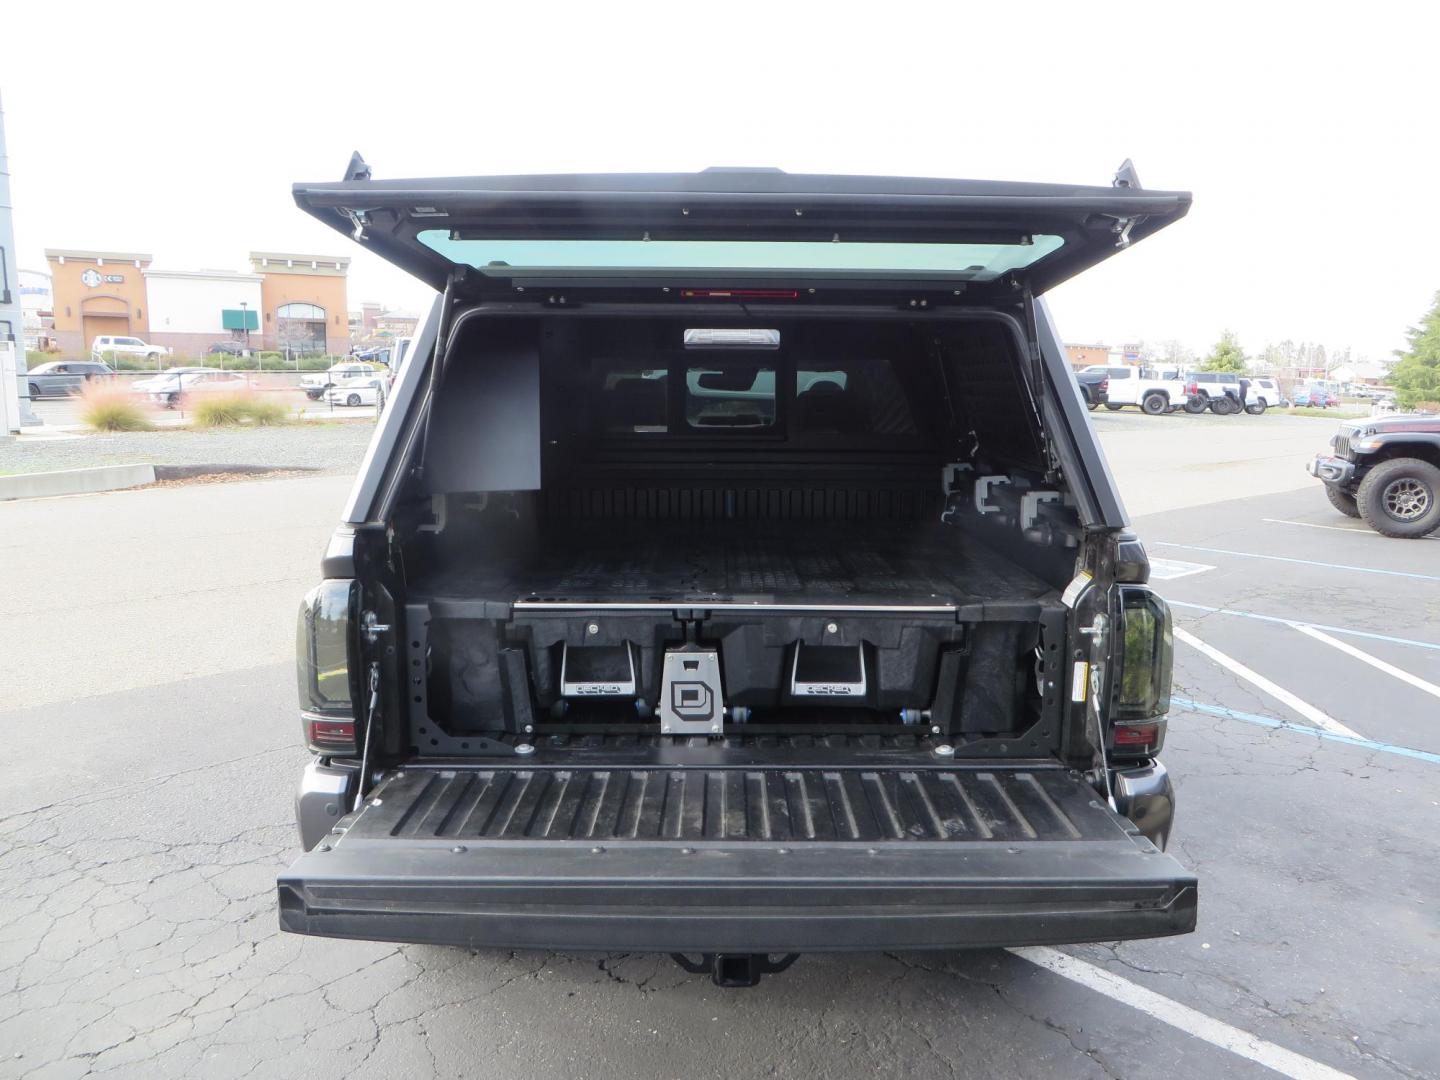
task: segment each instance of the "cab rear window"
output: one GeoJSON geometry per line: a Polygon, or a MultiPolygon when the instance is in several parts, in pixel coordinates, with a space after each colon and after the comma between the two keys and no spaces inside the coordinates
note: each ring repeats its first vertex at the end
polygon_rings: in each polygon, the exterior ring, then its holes
{"type": "Polygon", "coordinates": [[[593,368],[600,430],[606,435],[648,437],[679,435],[731,438],[783,436],[800,441],[833,441],[837,438],[917,435],[919,430],[912,408],[888,356],[841,357],[790,362],[694,354],[668,364],[601,361],[593,368]]]}

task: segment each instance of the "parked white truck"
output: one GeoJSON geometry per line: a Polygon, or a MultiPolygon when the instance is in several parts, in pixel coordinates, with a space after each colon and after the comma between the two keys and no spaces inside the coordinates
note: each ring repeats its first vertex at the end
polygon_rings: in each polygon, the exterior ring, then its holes
{"type": "Polygon", "coordinates": [[[1185,385],[1180,372],[1132,366],[1098,366],[1085,367],[1084,372],[1107,372],[1109,379],[1107,409],[1118,410],[1126,406],[1138,406],[1147,414],[1158,415],[1181,407],[1186,400],[1185,385]]]}

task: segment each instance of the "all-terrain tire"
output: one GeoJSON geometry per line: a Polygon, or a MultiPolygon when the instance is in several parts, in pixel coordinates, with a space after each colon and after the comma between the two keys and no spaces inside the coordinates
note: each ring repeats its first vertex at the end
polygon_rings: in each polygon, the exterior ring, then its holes
{"type": "Polygon", "coordinates": [[[1328,499],[1334,508],[1349,517],[1359,519],[1361,515],[1356,502],[1356,498],[1336,485],[1327,483],[1323,485],[1328,499]]]}
{"type": "Polygon", "coordinates": [[[1159,415],[1168,410],[1168,400],[1163,393],[1151,393],[1143,397],[1141,405],[1142,411],[1148,415],[1159,415]]]}
{"type": "Polygon", "coordinates": [[[1360,517],[1372,528],[1383,535],[1396,538],[1420,538],[1440,528],[1440,468],[1423,460],[1411,458],[1397,458],[1380,463],[1366,474],[1357,491],[1356,502],[1360,517]]]}
{"type": "Polygon", "coordinates": [[[1189,397],[1182,406],[1185,412],[1192,414],[1199,414],[1205,411],[1209,403],[1207,397],[1203,395],[1197,394],[1189,397]]]}
{"type": "Polygon", "coordinates": [[[1228,394],[1211,399],[1209,407],[1214,414],[1219,415],[1230,415],[1238,411],[1238,405],[1228,394]]]}
{"type": "Polygon", "coordinates": [[[1259,401],[1246,406],[1246,412],[1251,415],[1263,415],[1269,405],[1264,401],[1259,401]]]}

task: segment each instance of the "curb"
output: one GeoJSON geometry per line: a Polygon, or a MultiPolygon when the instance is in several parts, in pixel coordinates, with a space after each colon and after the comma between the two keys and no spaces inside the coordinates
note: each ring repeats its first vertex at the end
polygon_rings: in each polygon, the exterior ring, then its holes
{"type": "Polygon", "coordinates": [[[156,468],[149,463],[102,466],[58,471],[0,476],[0,501],[102,492],[127,488],[155,482],[156,468]]]}

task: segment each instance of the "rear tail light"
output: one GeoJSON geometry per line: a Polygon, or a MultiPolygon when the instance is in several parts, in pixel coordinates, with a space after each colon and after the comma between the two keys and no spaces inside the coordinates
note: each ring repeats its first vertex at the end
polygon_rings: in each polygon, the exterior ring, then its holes
{"type": "Polygon", "coordinates": [[[1148,587],[1137,585],[1120,585],[1119,590],[1120,641],[1116,657],[1117,670],[1111,704],[1112,756],[1148,757],[1159,751],[1164,735],[1163,717],[1169,710],[1173,664],[1172,617],[1167,604],[1148,587]]]}
{"type": "Polygon", "coordinates": [[[1158,753],[1163,744],[1165,725],[1164,720],[1153,720],[1131,724],[1115,724],[1113,731],[1109,755],[1111,759],[1122,758],[1149,758],[1158,753]]]}
{"type": "Polygon", "coordinates": [[[351,579],[327,579],[308,593],[301,604],[297,626],[297,679],[305,742],[314,753],[354,753],[356,745],[350,657],[354,583],[351,579]]]}
{"type": "Polygon", "coordinates": [[[312,752],[319,754],[352,754],[356,752],[355,727],[353,719],[337,719],[307,713],[301,715],[307,745],[312,752]]]}

